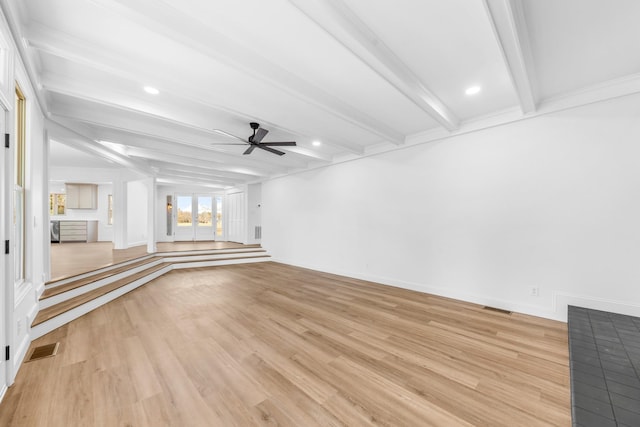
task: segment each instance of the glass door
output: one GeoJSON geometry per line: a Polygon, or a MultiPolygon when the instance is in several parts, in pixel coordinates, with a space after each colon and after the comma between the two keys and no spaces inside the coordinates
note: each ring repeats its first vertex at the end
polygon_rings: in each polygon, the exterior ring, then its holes
{"type": "Polygon", "coordinates": [[[175,199],[176,214],[175,217],[176,224],[175,225],[175,241],[193,241],[195,233],[194,234],[193,205],[193,197],[190,195],[177,195],[175,199]]]}
{"type": "Polygon", "coordinates": [[[215,212],[215,199],[210,195],[199,195],[194,197],[194,201],[197,202],[197,221],[194,221],[195,225],[195,240],[215,240],[215,229],[213,219],[213,212],[215,212]]]}
{"type": "Polygon", "coordinates": [[[178,194],[175,199],[176,212],[175,219],[175,241],[196,241],[215,240],[216,234],[216,228],[214,225],[214,212],[217,212],[216,199],[212,195],[182,194],[178,194]]]}

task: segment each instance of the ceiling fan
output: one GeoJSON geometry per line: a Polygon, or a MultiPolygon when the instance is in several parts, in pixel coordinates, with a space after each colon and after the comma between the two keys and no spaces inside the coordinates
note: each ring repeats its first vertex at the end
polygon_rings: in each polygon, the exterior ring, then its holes
{"type": "MultiPolygon", "coordinates": [[[[215,129],[214,131],[220,134],[237,139],[250,145],[243,153],[245,155],[251,154],[255,148],[259,148],[277,155],[281,156],[286,153],[269,147],[274,146],[295,146],[297,145],[295,141],[265,142],[262,141],[269,131],[260,127],[259,123],[251,122],[250,126],[253,131],[253,135],[250,135],[246,140],[242,138],[221,130],[215,129]]],[[[238,145],[236,144],[214,143],[214,145],[238,145]]]]}

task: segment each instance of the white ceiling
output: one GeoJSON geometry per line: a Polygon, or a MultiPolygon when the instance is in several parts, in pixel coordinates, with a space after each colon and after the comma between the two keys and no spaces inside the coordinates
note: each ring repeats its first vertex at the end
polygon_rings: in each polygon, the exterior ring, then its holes
{"type": "MultiPolygon", "coordinates": [[[[56,142],[158,178],[158,182],[197,184],[223,188],[442,137],[560,109],[640,91],[640,1],[632,0],[269,0],[0,0],[36,89],[38,100],[48,117],[49,133],[56,142]],[[213,145],[240,142],[214,131],[218,129],[245,138],[250,136],[250,121],[256,121],[270,131],[263,141],[296,140],[299,147],[285,147],[282,158],[261,150],[243,156],[246,145],[213,145]],[[467,97],[465,90],[474,84],[483,88],[479,94],[467,97]],[[150,95],[142,90],[146,84],[160,89],[160,95],[150,95]],[[312,146],[314,139],[323,142],[320,147],[312,146]]],[[[56,144],[51,149],[53,166],[69,162],[68,151],[56,144]]]]}

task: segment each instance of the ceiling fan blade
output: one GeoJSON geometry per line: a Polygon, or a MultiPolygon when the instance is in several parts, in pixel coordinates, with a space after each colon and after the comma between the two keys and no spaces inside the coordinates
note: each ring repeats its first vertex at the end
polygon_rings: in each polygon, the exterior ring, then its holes
{"type": "Polygon", "coordinates": [[[252,142],[257,143],[261,142],[263,138],[264,138],[269,131],[262,128],[258,128],[256,131],[255,135],[252,140],[252,142]]]}
{"type": "Polygon", "coordinates": [[[215,132],[221,135],[236,139],[237,139],[245,143],[247,142],[247,140],[243,138],[241,138],[237,136],[221,130],[217,129],[213,129],[213,132],[215,132]]]}
{"type": "Polygon", "coordinates": [[[243,154],[246,155],[251,154],[251,153],[256,147],[257,146],[252,144],[243,154]]]}
{"type": "Polygon", "coordinates": [[[261,145],[272,146],[295,146],[297,145],[296,142],[292,141],[287,141],[289,142],[265,142],[261,143],[261,145]]]}
{"type": "MultiPolygon", "coordinates": [[[[263,145],[265,144],[258,144],[260,145],[255,145],[259,148],[277,155],[281,156],[285,154],[284,152],[270,148],[266,146],[263,145]]],[[[254,147],[256,146],[251,146],[254,147]]]]}
{"type": "MultiPolygon", "coordinates": [[[[244,145],[241,143],[219,143],[213,142],[215,143],[210,143],[210,145],[228,145],[239,146],[244,145]]],[[[244,144],[245,145],[246,145],[246,141],[244,144]]]]}

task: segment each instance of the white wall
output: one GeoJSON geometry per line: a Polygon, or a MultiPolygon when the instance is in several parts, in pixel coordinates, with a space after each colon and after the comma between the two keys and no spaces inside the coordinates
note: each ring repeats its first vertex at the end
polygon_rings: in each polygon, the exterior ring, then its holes
{"type": "Polygon", "coordinates": [[[247,186],[247,244],[253,244],[260,243],[261,239],[256,237],[255,228],[262,225],[261,214],[261,184],[251,184],[247,186]]]}
{"type": "Polygon", "coordinates": [[[640,95],[634,95],[493,128],[265,182],[262,191],[263,246],[279,261],[523,312],[558,319],[566,319],[566,303],[640,315],[640,196],[640,95]],[[540,296],[529,295],[533,286],[539,287],[540,296]]]}
{"type": "Polygon", "coordinates": [[[109,195],[113,196],[113,184],[98,184],[98,208],[96,211],[98,223],[98,241],[110,242],[113,241],[113,225],[108,224],[108,203],[109,195]]]}
{"type": "Polygon", "coordinates": [[[4,14],[0,11],[0,92],[0,111],[3,130],[11,135],[9,149],[3,148],[0,157],[2,172],[0,179],[0,241],[9,240],[11,244],[9,254],[3,256],[0,265],[1,294],[0,299],[0,344],[10,346],[10,360],[5,362],[4,356],[0,362],[0,398],[17,373],[30,343],[29,331],[31,322],[37,312],[38,296],[44,285],[46,260],[48,256],[48,240],[49,228],[47,220],[48,207],[46,202],[47,146],[45,140],[44,119],[25,69],[17,54],[4,14]],[[24,195],[24,238],[21,246],[24,250],[24,279],[16,280],[17,275],[15,270],[16,242],[20,240],[19,232],[13,224],[15,202],[14,193],[15,178],[14,163],[16,146],[15,109],[15,87],[17,81],[26,99],[25,169],[24,195]]]}
{"type": "Polygon", "coordinates": [[[148,190],[144,181],[132,181],[127,183],[127,246],[130,247],[147,244],[148,226],[147,228],[148,214],[148,190]]]}

